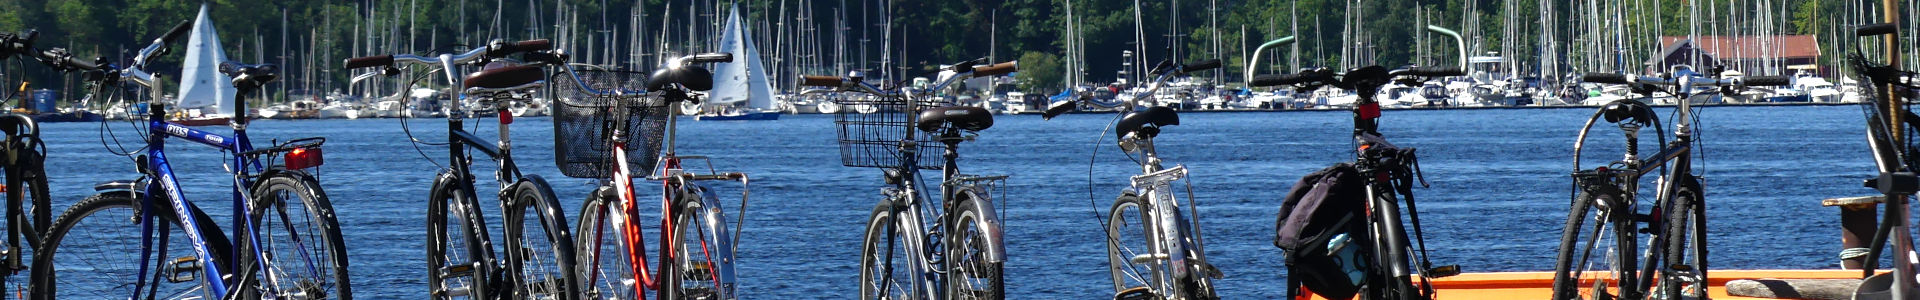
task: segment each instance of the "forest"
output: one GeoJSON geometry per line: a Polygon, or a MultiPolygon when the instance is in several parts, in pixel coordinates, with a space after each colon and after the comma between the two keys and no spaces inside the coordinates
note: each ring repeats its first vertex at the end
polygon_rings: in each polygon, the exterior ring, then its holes
{"type": "MultiPolygon", "coordinates": [[[[230,60],[284,64],[291,89],[321,92],[340,89],[350,75],[339,70],[342,59],[363,55],[415,52],[485,44],[490,39],[552,38],[583,62],[645,69],[672,54],[699,51],[717,37],[728,7],[736,5],[747,14],[746,23],[781,89],[797,74],[840,73],[853,69],[921,70],[938,64],[991,56],[996,61],[1020,60],[1020,85],[1031,92],[1055,92],[1069,84],[1066,68],[1078,66],[1080,82],[1101,83],[1113,80],[1125,61],[1123,51],[1136,49],[1135,65],[1148,65],[1177,56],[1176,62],[1220,57],[1227,65],[1218,75],[1225,84],[1238,81],[1249,48],[1282,36],[1298,37],[1297,65],[1292,50],[1275,54],[1261,73],[1309,66],[1451,64],[1455,51],[1451,41],[1420,29],[1425,23],[1464,32],[1475,56],[1494,52],[1537,70],[1542,65],[1559,65],[1558,69],[1615,68],[1599,57],[1622,55],[1635,62],[1658,50],[1658,35],[1813,34],[1823,39],[1872,12],[1855,0],[1179,0],[744,0],[740,1],[480,0],[216,0],[207,2],[230,60]],[[1542,46],[1551,46],[1556,54],[1540,60],[1542,46]]],[[[202,3],[173,0],[0,0],[0,31],[38,30],[40,48],[64,47],[82,56],[120,61],[174,24],[192,19],[202,3]]],[[[22,73],[45,82],[54,74],[10,63],[2,72],[22,73]]],[[[164,74],[178,65],[176,56],[150,68],[164,74]]]]}

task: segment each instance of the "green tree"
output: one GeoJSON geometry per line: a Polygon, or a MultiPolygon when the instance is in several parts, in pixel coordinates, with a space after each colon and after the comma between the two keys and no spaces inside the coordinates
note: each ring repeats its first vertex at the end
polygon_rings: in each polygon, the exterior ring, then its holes
{"type": "Polygon", "coordinates": [[[1029,93],[1044,93],[1062,88],[1064,71],[1058,56],[1043,52],[1026,52],[1019,57],[1018,64],[1019,71],[1016,77],[1021,89],[1029,93]]]}

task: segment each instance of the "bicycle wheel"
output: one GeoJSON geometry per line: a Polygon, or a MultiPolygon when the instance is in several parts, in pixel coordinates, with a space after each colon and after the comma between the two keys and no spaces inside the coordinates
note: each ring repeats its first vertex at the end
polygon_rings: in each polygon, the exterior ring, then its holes
{"type": "Polygon", "coordinates": [[[638,236],[641,232],[636,219],[615,202],[619,199],[611,190],[595,191],[583,204],[578,222],[575,237],[582,239],[575,253],[581,257],[575,260],[581,264],[584,298],[593,299],[639,299],[641,287],[632,255],[644,255],[637,252],[623,239],[629,235],[638,236]]]}
{"type": "Polygon", "coordinates": [[[5,189],[9,202],[16,202],[18,206],[10,205],[7,212],[15,223],[5,227],[8,231],[11,255],[8,259],[18,258],[20,260],[6,262],[13,267],[24,268],[31,263],[33,251],[37,249],[51,222],[50,197],[43,168],[41,168],[42,160],[38,152],[24,151],[17,158],[21,163],[6,167],[10,173],[5,180],[5,189]],[[14,238],[24,238],[24,244],[19,240],[14,238]]]}
{"type": "Polygon", "coordinates": [[[1681,186],[1673,198],[1675,209],[1667,213],[1668,219],[1665,238],[1667,239],[1667,266],[1663,266],[1660,278],[1661,294],[1666,299],[1705,299],[1707,292],[1707,255],[1705,231],[1705,207],[1698,184],[1681,186]]]}
{"type": "Polygon", "coordinates": [[[709,198],[703,193],[688,192],[681,194],[674,218],[673,229],[669,236],[676,240],[671,242],[674,259],[661,267],[666,282],[662,283],[657,299],[737,299],[733,266],[734,256],[732,241],[726,228],[725,218],[718,206],[710,206],[709,198]]]}
{"type": "Polygon", "coordinates": [[[276,299],[352,299],[348,271],[348,259],[333,208],[318,184],[303,175],[284,173],[266,178],[255,185],[250,224],[259,230],[247,233],[258,239],[258,252],[252,243],[241,243],[239,268],[265,272],[240,272],[250,284],[242,286],[272,295],[276,299]]]}
{"type": "Polygon", "coordinates": [[[492,250],[488,245],[484,220],[480,217],[474,195],[469,191],[458,188],[448,188],[431,198],[428,209],[428,240],[427,244],[428,278],[431,296],[435,299],[491,299],[493,291],[489,291],[494,260],[492,250]]]}
{"type": "Polygon", "coordinates": [[[1167,269],[1162,260],[1152,259],[1158,251],[1156,232],[1151,225],[1152,219],[1143,200],[1134,195],[1126,194],[1117,198],[1109,210],[1106,232],[1110,274],[1114,285],[1115,293],[1124,292],[1131,289],[1145,288],[1151,291],[1165,291],[1163,271],[1167,269]],[[1143,260],[1135,260],[1143,257],[1149,259],[1143,260]]]}
{"type": "Polygon", "coordinates": [[[1634,288],[1636,261],[1634,226],[1628,214],[1616,196],[1609,194],[1595,195],[1583,192],[1573,200],[1556,261],[1553,299],[1559,300],[1574,299],[1616,299],[1629,294],[1642,294],[1634,288]],[[1590,226],[1584,225],[1588,220],[1593,222],[1590,226]]]}
{"type": "MultiPolygon", "coordinates": [[[[33,262],[29,297],[33,299],[94,299],[127,298],[183,299],[190,298],[214,299],[221,295],[209,294],[194,248],[181,224],[171,211],[157,211],[151,216],[142,216],[142,207],[129,192],[114,192],[94,195],[77,203],[61,215],[53,224],[33,262]],[[151,218],[154,229],[151,252],[142,251],[143,235],[135,218],[151,218]],[[146,287],[137,287],[132,283],[144,280],[146,287]],[[149,272],[141,273],[143,266],[149,272]]],[[[210,240],[208,246],[219,258],[227,245],[223,240],[210,240]]],[[[195,212],[197,222],[203,227],[214,226],[211,219],[195,212]]],[[[224,236],[215,226],[208,236],[224,236]]]]}
{"type": "Polygon", "coordinates": [[[574,243],[561,209],[549,186],[538,177],[530,176],[512,189],[509,204],[505,209],[506,263],[514,287],[515,299],[577,299],[579,292],[575,262],[574,243]]]}
{"type": "Polygon", "coordinates": [[[944,258],[948,270],[946,299],[985,299],[992,300],[1005,299],[1003,271],[1004,262],[995,262],[988,260],[988,250],[995,246],[989,243],[999,242],[987,238],[988,231],[993,228],[983,228],[983,224],[996,220],[988,220],[989,213],[980,211],[981,206],[974,202],[983,200],[975,198],[961,201],[948,213],[952,215],[952,220],[949,224],[944,258]]]}
{"type": "Polygon", "coordinates": [[[898,226],[897,215],[891,202],[883,202],[875,207],[866,227],[862,249],[860,288],[861,299],[866,300],[888,299],[893,300],[921,299],[916,289],[918,285],[917,277],[909,267],[916,256],[910,254],[911,250],[906,239],[916,237],[898,226]]]}

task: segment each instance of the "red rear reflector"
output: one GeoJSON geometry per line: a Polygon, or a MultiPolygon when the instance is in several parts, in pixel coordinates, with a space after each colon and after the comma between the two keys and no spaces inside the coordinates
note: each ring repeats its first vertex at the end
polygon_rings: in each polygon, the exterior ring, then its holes
{"type": "Polygon", "coordinates": [[[324,160],[321,148],[298,148],[286,153],[284,160],[286,169],[292,170],[296,170],[320,166],[324,164],[324,160]]]}
{"type": "Polygon", "coordinates": [[[1367,103],[1357,108],[1357,112],[1362,119],[1375,119],[1381,116],[1381,110],[1378,103],[1367,103]]]}
{"type": "Polygon", "coordinates": [[[508,110],[502,109],[497,114],[499,118],[499,123],[504,125],[513,123],[513,116],[508,110]]]}

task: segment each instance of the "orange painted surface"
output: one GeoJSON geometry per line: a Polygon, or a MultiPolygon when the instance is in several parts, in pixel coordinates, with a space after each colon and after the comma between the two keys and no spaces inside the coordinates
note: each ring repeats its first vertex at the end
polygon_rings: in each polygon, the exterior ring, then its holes
{"type": "MultiPolygon", "coordinates": [[[[1553,272],[1499,272],[1495,273],[1467,273],[1452,277],[1437,279],[1432,282],[1435,289],[1437,300],[1464,299],[1545,299],[1549,298],[1553,281],[1553,272]]],[[[1709,291],[1711,299],[1768,299],[1764,298],[1733,297],[1726,294],[1723,287],[1730,280],[1771,278],[1778,279],[1859,279],[1862,271],[1854,270],[1714,270],[1709,272],[1711,287],[1709,291]]],[[[1322,299],[1317,296],[1310,299],[1322,299]]]]}

